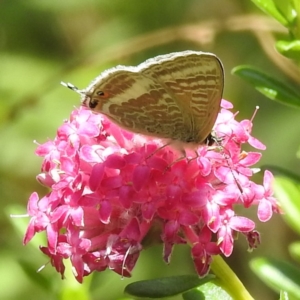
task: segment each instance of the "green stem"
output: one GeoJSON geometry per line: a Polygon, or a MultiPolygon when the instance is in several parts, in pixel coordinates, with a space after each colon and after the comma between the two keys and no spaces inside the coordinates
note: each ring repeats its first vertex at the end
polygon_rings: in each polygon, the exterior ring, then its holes
{"type": "Polygon", "coordinates": [[[214,281],[220,286],[226,290],[231,296],[234,299],[252,300],[255,299],[251,296],[242,283],[236,275],[232,270],[225,262],[220,255],[213,257],[213,261],[211,265],[211,268],[213,272],[217,277],[214,281]]]}

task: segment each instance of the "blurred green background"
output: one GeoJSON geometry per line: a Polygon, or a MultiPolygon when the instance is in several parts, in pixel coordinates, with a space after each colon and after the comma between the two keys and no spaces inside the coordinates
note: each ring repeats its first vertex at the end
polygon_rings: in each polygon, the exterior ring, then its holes
{"type": "MultiPolygon", "coordinates": [[[[102,71],[117,64],[135,65],[155,55],[190,49],[212,52],[218,55],[223,62],[226,74],[224,98],[232,102],[239,113],[237,119],[251,118],[257,104],[261,107],[254,121],[253,135],[267,145],[261,164],[275,165],[290,169],[299,174],[299,170],[294,170],[297,165],[298,136],[300,129],[296,122],[300,112],[292,108],[284,107],[265,98],[241,79],[230,74],[231,69],[240,64],[252,64],[282,80],[296,85],[287,62],[275,54],[273,36],[282,36],[286,34],[283,27],[263,14],[248,0],[87,0],[83,1],[31,0],[3,0],[0,5],[0,98],[0,189],[1,203],[0,270],[0,299],[57,299],[57,292],[65,283],[50,265],[38,275],[40,284],[34,283],[20,265],[26,265],[35,270],[47,262],[47,258],[38,250],[41,236],[24,248],[21,241],[29,219],[12,218],[8,215],[26,213],[27,200],[32,191],[37,191],[42,197],[47,191],[36,182],[35,177],[39,172],[42,160],[34,155],[36,146],[33,141],[41,143],[55,136],[56,130],[69,115],[74,106],[79,106],[79,96],[60,85],[60,81],[70,82],[83,89],[102,71]],[[46,282],[42,278],[51,278],[51,286],[46,282]]],[[[143,252],[133,273],[133,278],[124,280],[110,271],[94,275],[92,299],[115,299],[122,297],[123,287],[132,281],[176,274],[185,274],[194,271],[188,247],[180,246],[176,247],[170,266],[165,266],[162,260],[162,248],[158,246],[143,252]]],[[[275,295],[256,278],[246,263],[255,256],[268,255],[289,260],[286,249],[287,244],[295,238],[293,234],[285,225],[280,216],[275,216],[266,224],[257,224],[262,236],[262,245],[252,254],[246,252],[247,245],[241,236],[232,255],[227,261],[256,299],[278,299],[275,295]]],[[[251,216],[256,220],[254,210],[251,216]]],[[[72,281],[70,274],[66,280],[72,281]]]]}

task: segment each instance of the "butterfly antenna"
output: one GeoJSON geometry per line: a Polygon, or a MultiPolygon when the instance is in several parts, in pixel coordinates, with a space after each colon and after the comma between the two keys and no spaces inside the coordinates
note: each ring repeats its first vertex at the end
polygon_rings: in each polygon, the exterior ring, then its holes
{"type": "Polygon", "coordinates": [[[62,85],[68,88],[77,93],[82,94],[82,93],[77,87],[70,83],[66,83],[62,81],[60,82],[61,84],[62,85]]]}

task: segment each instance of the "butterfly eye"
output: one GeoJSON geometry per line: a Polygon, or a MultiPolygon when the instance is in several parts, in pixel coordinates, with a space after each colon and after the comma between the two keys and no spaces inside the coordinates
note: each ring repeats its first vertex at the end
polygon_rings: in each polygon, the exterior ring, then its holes
{"type": "Polygon", "coordinates": [[[95,99],[91,99],[91,101],[89,103],[89,107],[90,109],[94,109],[98,104],[99,101],[95,99]]]}
{"type": "Polygon", "coordinates": [[[97,93],[96,94],[102,98],[107,98],[108,97],[108,93],[101,91],[97,91],[97,93]]]}

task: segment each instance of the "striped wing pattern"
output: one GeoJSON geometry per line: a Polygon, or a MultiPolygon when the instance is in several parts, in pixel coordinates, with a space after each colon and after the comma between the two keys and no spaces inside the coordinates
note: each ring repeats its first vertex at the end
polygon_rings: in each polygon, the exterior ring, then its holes
{"type": "Polygon", "coordinates": [[[222,96],[224,81],[222,64],[214,54],[192,51],[184,51],[158,56],[148,60],[136,67],[128,67],[120,66],[107,70],[94,80],[88,88],[82,91],[84,104],[91,107],[95,111],[105,114],[113,121],[125,129],[142,134],[184,142],[200,144],[205,140],[210,133],[215,122],[219,109],[222,96]]]}

